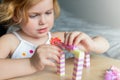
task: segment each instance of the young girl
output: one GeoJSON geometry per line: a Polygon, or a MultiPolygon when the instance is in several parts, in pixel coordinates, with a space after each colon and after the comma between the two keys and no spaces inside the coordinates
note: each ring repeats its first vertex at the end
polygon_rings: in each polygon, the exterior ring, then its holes
{"type": "Polygon", "coordinates": [[[59,54],[63,51],[58,47],[53,45],[50,45],[50,42],[51,38],[58,37],[61,39],[64,44],[69,45],[73,45],[78,46],[78,47],[86,52],[103,53],[109,48],[109,45],[106,39],[103,38],[98,36],[92,38],[90,37],[86,34],[82,32],[77,32],[79,31],[64,33],[66,32],[57,32],[51,33],[50,31],[52,28],[54,24],[54,18],[58,17],[60,12],[59,6],[57,0],[3,0],[2,4],[0,6],[0,21],[1,23],[5,22],[9,24],[10,25],[17,25],[21,28],[20,29],[12,33],[7,34],[3,35],[0,39],[0,79],[6,79],[21,76],[30,74],[43,70],[45,66],[55,66],[55,62],[54,62],[50,59],[52,59],[57,62],[59,62],[59,58],[61,55],[59,54]]]}

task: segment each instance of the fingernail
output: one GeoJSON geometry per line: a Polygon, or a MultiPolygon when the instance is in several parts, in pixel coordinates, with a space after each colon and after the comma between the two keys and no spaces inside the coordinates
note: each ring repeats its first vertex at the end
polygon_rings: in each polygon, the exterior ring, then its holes
{"type": "Polygon", "coordinates": [[[62,51],[63,50],[59,50],[57,51],[61,53],[62,51]]]}
{"type": "Polygon", "coordinates": [[[59,53],[64,54],[63,50],[62,52],[59,53]]]}

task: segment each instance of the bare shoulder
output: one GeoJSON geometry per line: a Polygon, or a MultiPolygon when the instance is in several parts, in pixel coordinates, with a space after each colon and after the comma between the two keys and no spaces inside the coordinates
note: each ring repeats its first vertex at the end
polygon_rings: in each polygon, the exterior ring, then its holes
{"type": "Polygon", "coordinates": [[[16,37],[16,36],[10,33],[11,34],[6,34],[0,37],[0,58],[4,58],[8,56],[9,54],[13,52],[13,51],[16,47],[19,42],[19,41],[16,37]]]}
{"type": "Polygon", "coordinates": [[[9,42],[10,44],[10,41],[17,41],[17,40],[16,36],[10,33],[8,34],[6,34],[0,37],[0,43],[3,42],[9,42]]]}
{"type": "Polygon", "coordinates": [[[52,35],[53,38],[56,37],[60,38],[63,42],[64,40],[64,36],[65,32],[53,32],[52,35]]]}

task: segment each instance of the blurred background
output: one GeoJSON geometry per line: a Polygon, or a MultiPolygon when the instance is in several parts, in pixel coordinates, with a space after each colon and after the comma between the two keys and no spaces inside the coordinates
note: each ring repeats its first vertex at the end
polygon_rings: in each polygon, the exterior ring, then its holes
{"type": "Polygon", "coordinates": [[[116,27],[120,27],[120,0],[59,0],[59,2],[62,8],[63,8],[68,11],[72,13],[78,18],[80,18],[86,21],[91,23],[95,23],[97,24],[111,26],[116,27]]]}

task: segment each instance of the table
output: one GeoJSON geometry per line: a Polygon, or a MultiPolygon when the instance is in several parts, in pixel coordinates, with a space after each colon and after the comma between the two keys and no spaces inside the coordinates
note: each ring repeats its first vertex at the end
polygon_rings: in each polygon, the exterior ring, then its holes
{"type": "MultiPolygon", "coordinates": [[[[104,80],[104,75],[105,71],[111,67],[113,65],[119,68],[120,68],[120,60],[118,60],[114,59],[99,55],[94,55],[96,54],[92,55],[91,56],[91,64],[90,68],[85,68],[83,69],[82,80],[104,80]]],[[[56,68],[52,67],[47,67],[41,72],[36,73],[31,75],[26,76],[12,79],[8,79],[11,80],[71,80],[72,76],[73,64],[73,58],[69,58],[71,59],[67,59],[66,62],[66,75],[65,79],[60,79],[60,78],[56,73],[56,68]]]]}

